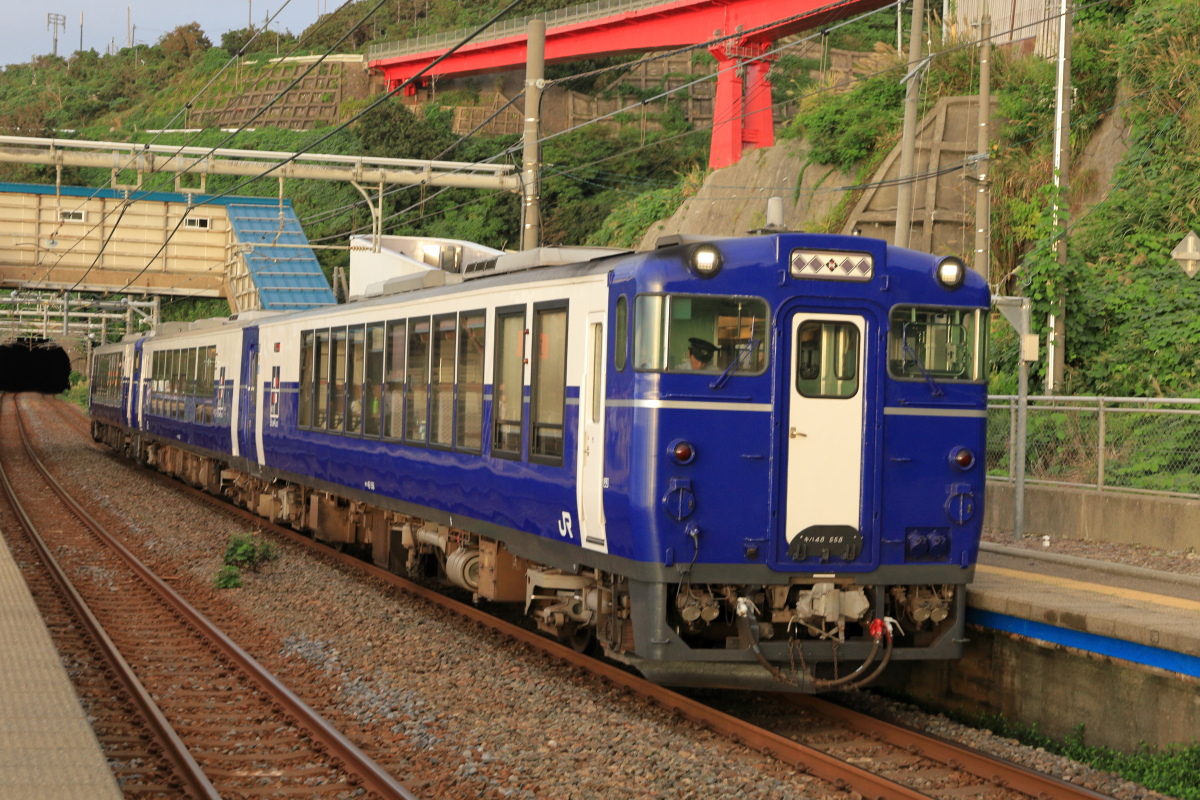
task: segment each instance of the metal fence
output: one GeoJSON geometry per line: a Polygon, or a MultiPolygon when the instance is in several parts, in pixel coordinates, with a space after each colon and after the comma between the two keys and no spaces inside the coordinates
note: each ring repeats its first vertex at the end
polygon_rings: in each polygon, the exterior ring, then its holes
{"type": "MultiPolygon", "coordinates": [[[[1084,397],[1032,396],[1028,398],[1027,442],[1024,477],[1027,483],[1065,485],[1099,490],[1147,493],[1200,499],[1200,399],[1167,399],[1084,397]]],[[[991,396],[988,407],[987,470],[990,478],[1014,482],[1013,467],[1016,462],[1017,400],[1016,396],[991,396]]]]}

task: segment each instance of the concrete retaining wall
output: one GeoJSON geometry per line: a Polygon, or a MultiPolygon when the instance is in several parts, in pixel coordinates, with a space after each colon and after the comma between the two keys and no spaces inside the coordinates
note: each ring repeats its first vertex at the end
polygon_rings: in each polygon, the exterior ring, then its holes
{"type": "MultiPolygon", "coordinates": [[[[1139,544],[1175,551],[1191,549],[1200,552],[1200,501],[1174,498],[1081,489],[1026,485],[1024,535],[1031,537],[1049,535],[1053,538],[1084,539],[1125,544],[1139,544]]],[[[985,507],[985,528],[1010,532],[1013,527],[1013,486],[1007,483],[988,481],[985,507]]]]}
{"type": "Polygon", "coordinates": [[[1131,753],[1144,745],[1156,748],[1200,742],[1200,680],[997,631],[969,627],[964,657],[960,661],[911,665],[906,683],[894,684],[920,703],[942,710],[976,715],[997,714],[1031,725],[1059,741],[1075,732],[1075,725],[1083,724],[1083,742],[1131,753]]]}

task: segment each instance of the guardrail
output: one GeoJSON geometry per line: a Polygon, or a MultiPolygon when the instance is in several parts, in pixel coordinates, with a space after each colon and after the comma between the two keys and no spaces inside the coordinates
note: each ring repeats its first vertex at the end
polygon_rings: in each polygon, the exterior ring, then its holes
{"type": "MultiPolygon", "coordinates": [[[[499,22],[472,42],[488,41],[523,34],[532,19],[545,19],[547,29],[564,26],[569,24],[603,18],[620,12],[637,10],[663,5],[665,0],[594,0],[596,1],[499,22]]],[[[460,41],[472,32],[475,28],[463,28],[458,30],[420,36],[397,42],[389,42],[371,45],[368,51],[368,61],[398,56],[444,49],[460,41]]]]}

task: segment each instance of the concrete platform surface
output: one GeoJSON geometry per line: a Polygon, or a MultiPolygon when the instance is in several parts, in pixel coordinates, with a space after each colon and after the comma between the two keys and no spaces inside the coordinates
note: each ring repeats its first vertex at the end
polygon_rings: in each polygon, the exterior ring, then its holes
{"type": "Polygon", "coordinates": [[[14,560],[0,536],[0,639],[4,644],[0,648],[0,796],[8,800],[121,800],[122,796],[93,731],[88,722],[40,614],[14,560]]]}
{"type": "Polygon", "coordinates": [[[1194,582],[1170,580],[1170,576],[1143,570],[1111,570],[1101,563],[1090,569],[1084,559],[1044,559],[1030,551],[1003,552],[981,552],[973,584],[968,589],[969,605],[974,609],[1008,615],[1022,619],[1184,654],[1200,658],[1200,586],[1194,582]]]}

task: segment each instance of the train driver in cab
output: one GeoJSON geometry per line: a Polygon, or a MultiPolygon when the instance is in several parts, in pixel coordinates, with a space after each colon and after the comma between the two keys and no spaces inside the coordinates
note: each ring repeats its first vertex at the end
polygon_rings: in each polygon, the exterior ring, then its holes
{"type": "Polygon", "coordinates": [[[717,346],[703,339],[692,337],[688,339],[687,358],[680,362],[677,368],[683,370],[701,371],[709,368],[714,355],[717,350],[717,346]]]}

